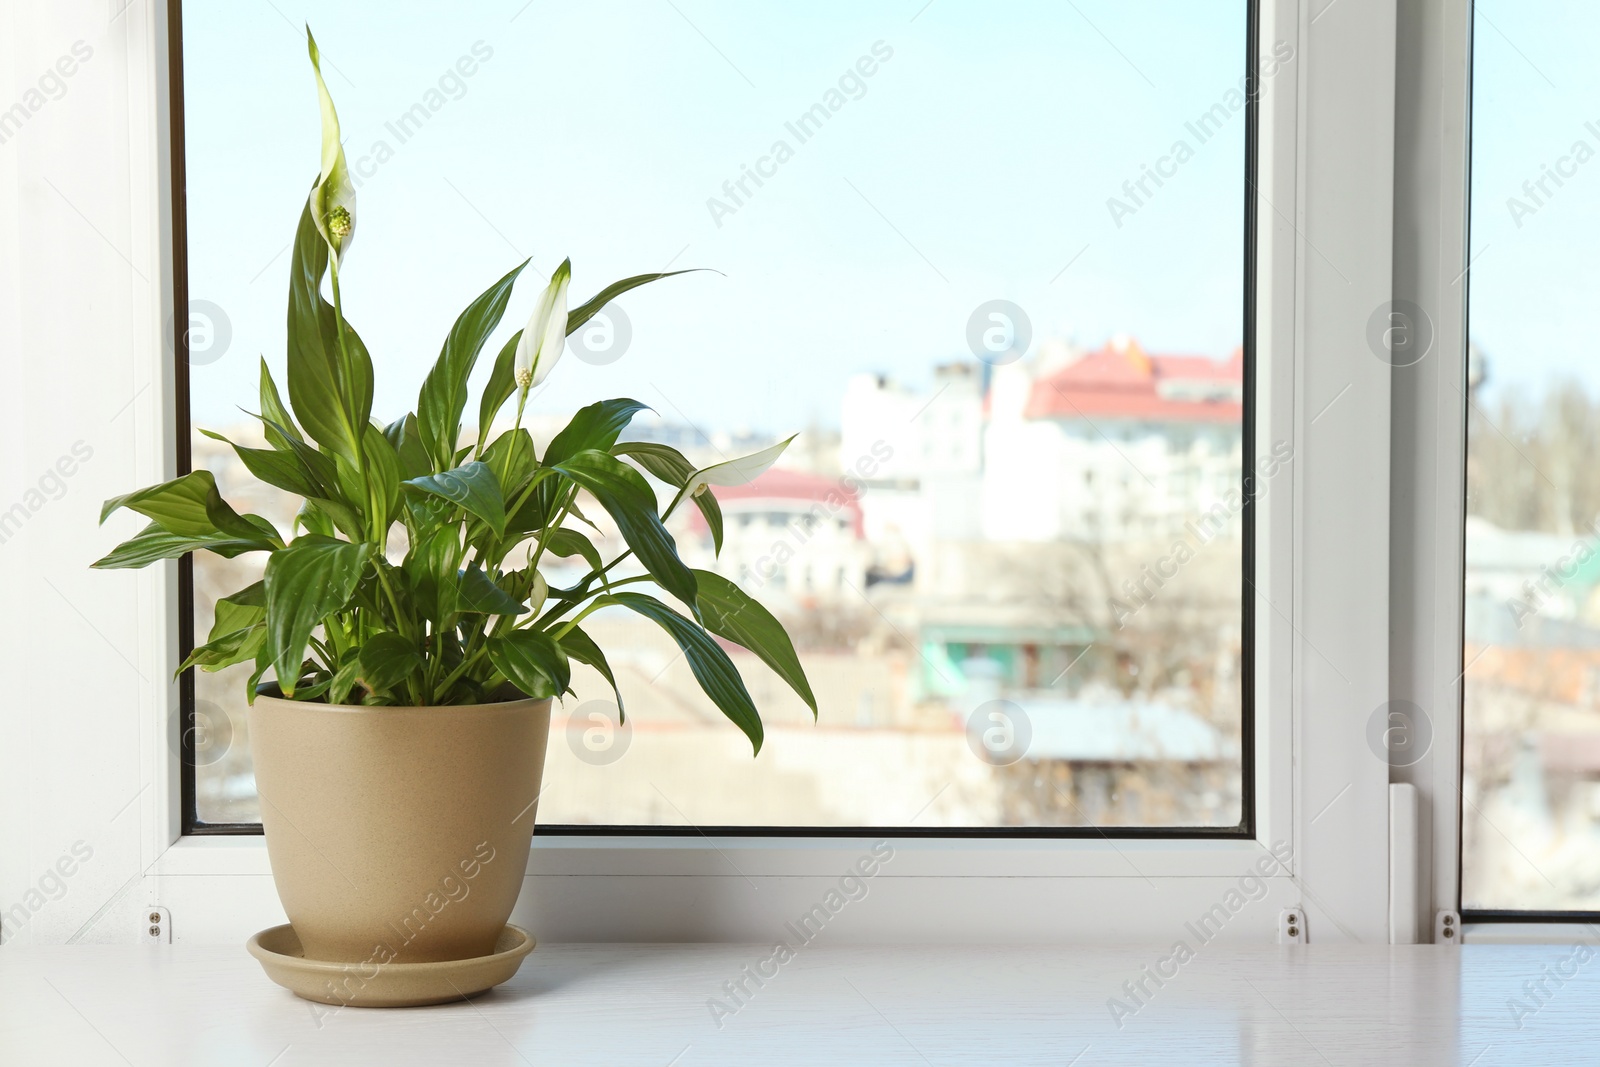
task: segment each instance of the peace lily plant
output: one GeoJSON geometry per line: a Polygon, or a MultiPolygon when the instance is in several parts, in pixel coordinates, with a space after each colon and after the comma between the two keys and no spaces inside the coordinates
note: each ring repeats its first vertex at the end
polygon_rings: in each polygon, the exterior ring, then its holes
{"type": "Polygon", "coordinates": [[[469,375],[505,311],[526,260],[492,285],[458,316],[419,392],[416,410],[385,424],[372,419],[373,359],[343,311],[339,286],[357,227],[357,198],[340,140],[339,120],[308,31],[321,111],[321,168],[301,213],[293,245],[287,319],[287,406],[263,359],[257,415],[268,448],[229,443],[253,477],[304,499],[291,531],[229,506],[206,469],[108,500],[101,519],[124,507],[146,516],[150,524],[93,565],[102,568],[133,568],[203,550],[230,558],[249,552],[266,552],[265,578],[217,602],[211,634],[179,667],[213,671],[253,661],[246,696],[251,702],[269,671],[283,698],[337,705],[420,706],[477,704],[515,696],[542,698],[570,694],[571,660],[587,664],[617,688],[607,657],[581,624],[600,608],[624,607],[658,624],[676,641],[704,692],[760,751],[763,724],[740,675],[715,638],[740,644],[767,662],[816,712],[816,702],[789,638],[773,615],[725,577],[685,566],[664,523],[687,500],[701,511],[720,552],[723,520],[709,486],[741,485],[771,467],[789,442],[702,469],[663,443],[619,442],[620,433],[645,405],[631,399],[609,399],[581,409],[541,454],[521,421],[528,395],[554,371],[569,336],[622,292],[684,271],[640,275],[615,282],[569,312],[570,261],[562,262],[540,294],[526,326],[501,347],[478,403],[476,433],[462,439],[469,375]],[[605,561],[580,498],[606,511],[627,547],[605,561]],[[554,559],[581,559],[589,571],[571,587],[553,588],[540,569],[554,559]],[[490,426],[514,394],[517,414],[514,427],[491,437],[490,426]],[[646,474],[671,487],[670,502],[662,509],[646,474]],[[652,584],[678,602],[677,606],[644,590],[652,584]],[[630,558],[643,573],[618,572],[630,558]]]}
{"type": "Polygon", "coordinates": [[[759,752],[764,731],[755,705],[719,638],[751,649],[816,711],[816,702],[787,633],[773,616],[725,577],[685,566],[665,522],[686,502],[700,510],[720,553],[723,521],[710,487],[746,483],[773,465],[789,442],[702,469],[668,445],[618,440],[643,404],[616,398],[585,406],[541,451],[521,421],[530,392],[553,373],[572,334],[621,293],[683,271],[639,275],[615,282],[569,311],[570,260],[556,268],[525,325],[499,349],[478,402],[475,432],[462,436],[470,375],[507,308],[526,260],[489,287],[457,317],[411,411],[385,424],[372,418],[374,360],[341,306],[341,283],[358,224],[357,201],[316,44],[307,33],[321,112],[321,160],[292,245],[287,322],[287,405],[263,359],[257,413],[267,448],[227,441],[253,477],[304,500],[289,531],[229,506],[206,469],[107,501],[101,519],[127,507],[150,523],[94,565],[129,569],[195,552],[266,554],[264,578],[218,601],[210,635],[178,668],[216,670],[248,662],[249,738],[269,860],[289,924],[259,932],[247,945],[273,980],[314,1001],[396,1006],[451,1000],[506,980],[534,945],[530,935],[506,923],[522,890],[549,734],[551,699],[571,695],[572,661],[587,664],[618,689],[606,655],[582,624],[602,608],[629,609],[662,627],[680,647],[698,684],[759,752]],[[567,559],[588,570],[570,586],[553,588],[543,569],[567,559]],[[584,512],[599,507],[625,543],[605,559],[600,548],[613,544],[584,512]],[[515,424],[497,435],[490,428],[515,394],[515,424]],[[664,485],[665,508],[647,476],[664,485]]]}

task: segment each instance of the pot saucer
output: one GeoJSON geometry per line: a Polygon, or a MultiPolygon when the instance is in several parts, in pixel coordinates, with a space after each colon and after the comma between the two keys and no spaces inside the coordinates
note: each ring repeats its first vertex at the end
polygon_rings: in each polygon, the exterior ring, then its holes
{"type": "Polygon", "coordinates": [[[515,925],[506,924],[498,939],[493,954],[452,961],[374,964],[319,961],[305,958],[302,945],[292,926],[285,924],[262,930],[248,940],[246,948],[261,964],[271,980],[305,999],[338,1006],[383,1007],[421,1006],[457,1000],[489,989],[511,978],[536,944],[534,937],[515,925]]]}

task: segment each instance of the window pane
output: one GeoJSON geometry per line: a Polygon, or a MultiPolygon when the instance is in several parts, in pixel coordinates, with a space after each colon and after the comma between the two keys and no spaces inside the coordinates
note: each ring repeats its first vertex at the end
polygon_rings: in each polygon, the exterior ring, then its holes
{"type": "Polygon", "coordinates": [[[1585,46],[1600,32],[1600,11],[1583,3],[1499,5],[1476,17],[1473,85],[1470,325],[1464,679],[1463,907],[1539,910],[1600,909],[1600,526],[1600,485],[1589,466],[1600,443],[1600,372],[1590,348],[1600,273],[1593,252],[1600,233],[1600,164],[1591,163],[1600,144],[1600,77],[1585,46]]]}
{"type": "MultiPolygon", "coordinates": [[[[317,161],[317,100],[298,26],[313,22],[359,184],[361,230],[343,278],[343,303],[377,361],[376,411],[387,420],[407,411],[455,313],[519,260],[533,258],[500,335],[526,319],[537,284],[570,253],[577,300],[631,273],[710,267],[627,294],[579,335],[528,411],[541,443],[582,403],[630,395],[655,409],[629,431],[708,464],[801,432],[780,466],[748,486],[718,492],[727,534],[720,558],[694,508],[672,520],[685,559],[737,581],[789,625],[822,707],[818,721],[756,658],[733,652],[769,727],[760,758],[700,693],[674,645],[646,621],[601,611],[585,627],[608,649],[629,709],[620,731],[608,687],[586,672],[554,719],[541,823],[685,826],[1236,827],[1243,821],[1243,511],[1247,4],[1230,2],[805,5],[590,3],[560,7],[514,3],[399,8],[376,20],[368,4],[184,5],[191,296],[198,318],[211,315],[192,367],[195,463],[215,470],[225,495],[289,528],[291,503],[251,489],[230,452],[197,427],[259,441],[249,422],[261,352],[281,382],[288,239],[317,161]]],[[[196,790],[201,820],[255,820],[239,670],[198,679],[204,734],[196,790]]],[[[196,632],[206,633],[214,599],[251,579],[254,560],[196,560],[196,632]]]]}

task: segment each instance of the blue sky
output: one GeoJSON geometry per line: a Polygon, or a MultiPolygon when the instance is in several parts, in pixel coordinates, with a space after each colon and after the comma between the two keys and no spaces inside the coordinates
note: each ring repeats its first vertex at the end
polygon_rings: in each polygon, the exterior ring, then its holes
{"type": "Polygon", "coordinates": [[[314,84],[298,25],[311,18],[353,163],[384,141],[394,154],[361,183],[358,234],[342,281],[346,308],[378,362],[377,414],[406,411],[458,310],[524,256],[532,256],[501,335],[522,325],[544,275],[570,254],[575,298],[627,274],[694,265],[723,271],[671,279],[623,298],[634,341],[617,363],[592,367],[568,356],[534,407],[565,411],[602,396],[633,395],[671,418],[718,428],[779,432],[835,422],[846,377],[869,369],[923,381],[936,361],[966,357],[966,320],[980,302],[1007,298],[1029,312],[1035,339],[1069,335],[1089,344],[1128,331],[1153,349],[1226,355],[1241,340],[1243,112],[1202,145],[1184,126],[1227,94],[1244,64],[1244,4],[1238,0],[987,4],[955,0],[759,5],[705,0],[430,4],[372,4],[194,0],[184,5],[191,298],[221,305],[233,327],[230,351],[193,371],[195,410],[200,422],[231,423],[254,396],[257,353],[281,369],[288,241],[317,162],[319,132],[314,84]],[[877,43],[893,53],[804,145],[784,125],[821,100],[877,43]],[[1136,213],[1114,223],[1105,203],[1182,138],[1196,151],[1136,213]],[[794,153],[719,226],[706,203],[782,139],[794,153]],[[389,127],[479,43],[493,54],[431,101],[444,104],[403,144],[389,127]]]}
{"type": "Polygon", "coordinates": [[[1593,46],[1600,37],[1600,6],[1584,0],[1515,4],[1501,0],[1478,5],[1474,44],[1472,197],[1469,320],[1471,333],[1490,360],[1490,389],[1515,386],[1532,395],[1559,375],[1575,376],[1600,393],[1600,359],[1596,359],[1596,313],[1600,306],[1600,68],[1594,61],[1593,46]],[[1559,187],[1548,179],[1537,204],[1522,188],[1559,164],[1573,174],[1559,187]],[[1561,163],[1582,140],[1596,156],[1585,163],[1561,163]],[[1530,215],[1508,205],[1512,197],[1534,210],[1530,215]]]}

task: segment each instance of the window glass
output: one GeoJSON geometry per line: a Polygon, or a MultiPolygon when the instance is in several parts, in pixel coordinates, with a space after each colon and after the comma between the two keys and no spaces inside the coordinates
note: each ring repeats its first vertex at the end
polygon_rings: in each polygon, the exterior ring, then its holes
{"type": "Polygon", "coordinates": [[[1600,32],[1600,10],[1582,3],[1477,6],[1474,31],[1470,312],[1464,670],[1463,907],[1482,909],[1561,910],[1600,909],[1600,481],[1591,466],[1600,441],[1600,367],[1594,356],[1596,295],[1600,280],[1594,249],[1600,238],[1600,77],[1585,46],[1600,32]]]}
{"type": "MultiPolygon", "coordinates": [[[[248,442],[260,355],[281,378],[289,238],[317,162],[318,114],[301,24],[314,27],[359,186],[362,226],[342,279],[343,302],[377,362],[376,414],[404,414],[458,309],[525,256],[538,280],[571,255],[576,300],[627,274],[712,267],[627,294],[583,331],[529,409],[541,442],[582,403],[630,395],[655,409],[629,430],[709,464],[800,432],[781,465],[747,487],[719,491],[727,538],[719,558],[694,508],[672,530],[686,560],[736,579],[789,625],[822,706],[818,720],[752,655],[733,653],[769,726],[761,756],[704,700],[672,642],[644,620],[598,613],[585,626],[608,651],[629,707],[623,728],[606,685],[585,672],[554,716],[541,823],[578,825],[964,828],[1239,827],[1244,819],[1244,655],[1245,237],[1247,6],[1244,2],[809,3],[396,4],[240,4],[192,0],[184,6],[193,463],[214,470],[225,496],[290,528],[291,501],[251,486],[237,462],[202,427],[248,442]]],[[[256,820],[240,670],[198,677],[197,815],[203,823],[256,820]]],[[[258,559],[195,560],[195,630],[204,635],[215,599],[254,578],[258,559]]],[[[538,281],[515,295],[502,335],[526,319],[538,281]]],[[[1262,43],[1264,92],[1292,50],[1262,43]]],[[[1282,447],[1259,486],[1292,458],[1282,447]]]]}

